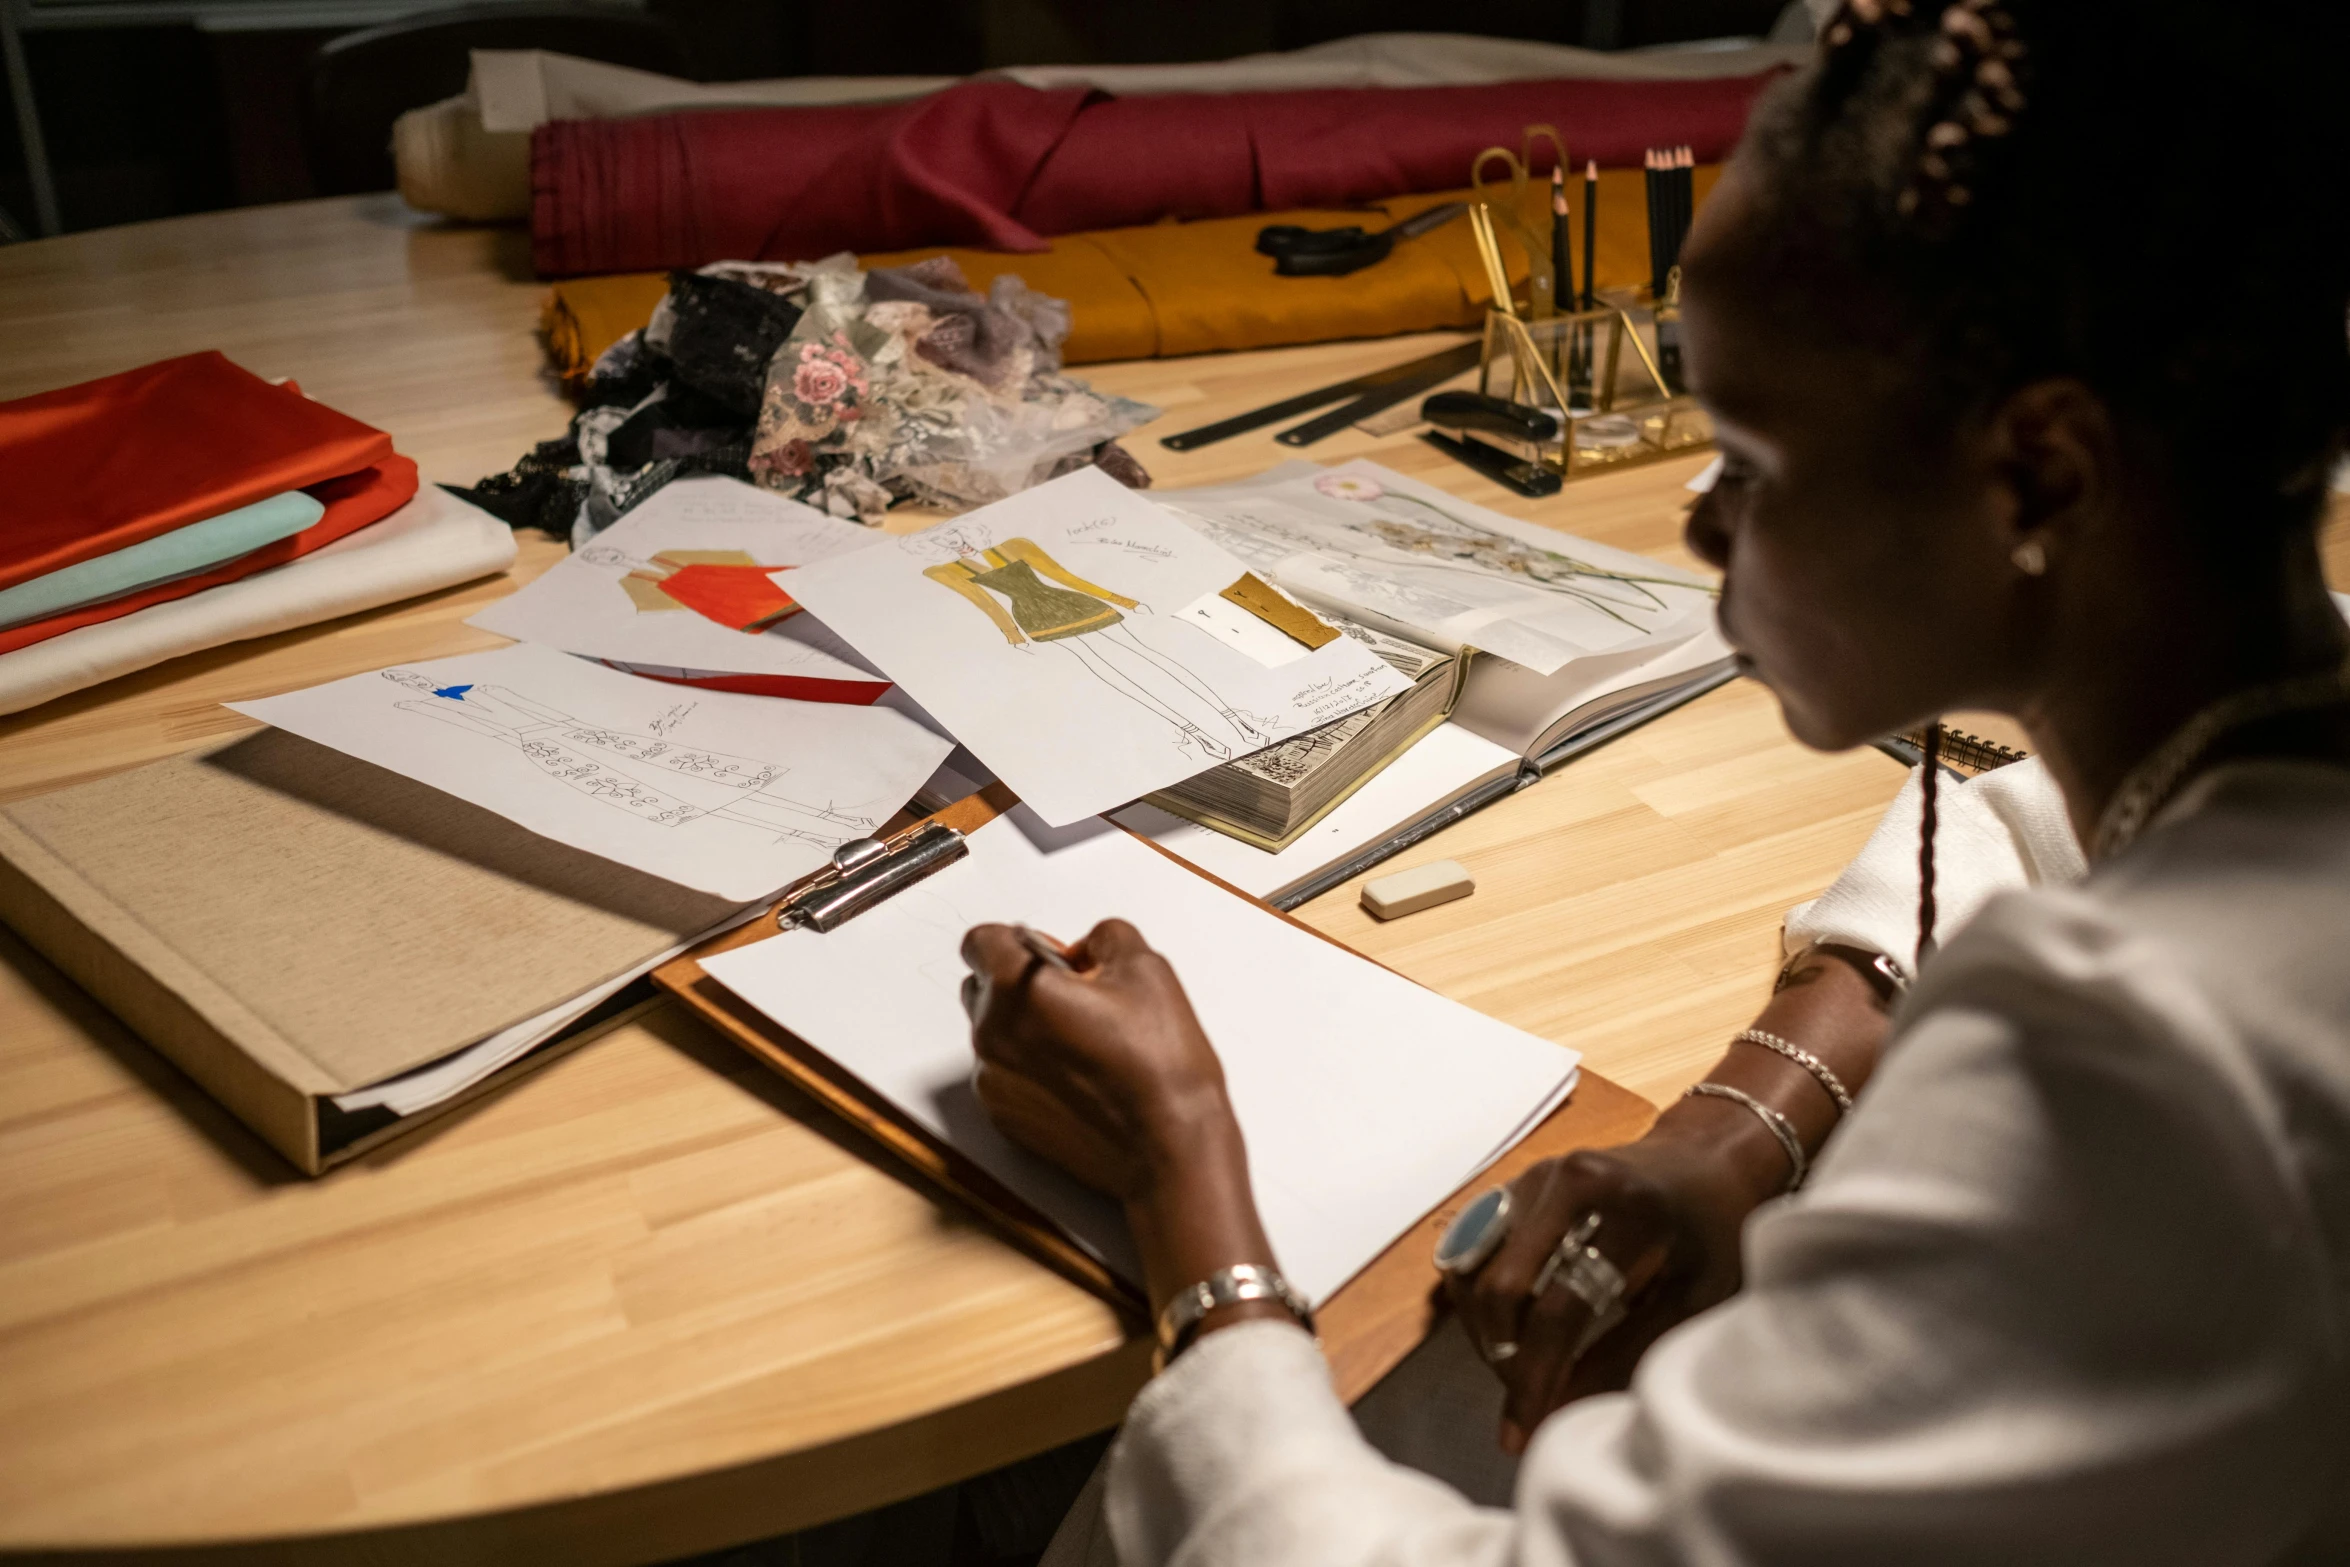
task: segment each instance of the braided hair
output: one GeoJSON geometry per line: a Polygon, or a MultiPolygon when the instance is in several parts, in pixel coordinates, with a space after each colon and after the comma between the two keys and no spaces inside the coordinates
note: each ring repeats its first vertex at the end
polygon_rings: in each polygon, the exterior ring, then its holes
{"type": "MultiPolygon", "coordinates": [[[[2106,401],[2131,458],[2161,478],[2217,591],[2251,579],[2321,518],[2329,474],[2350,443],[2350,125],[2335,76],[2350,47],[2350,5],[2340,0],[2272,0],[2255,8],[2173,0],[1848,0],[1823,32],[1819,57],[1760,104],[1740,157],[1759,164],[1757,226],[1748,262],[1776,305],[1825,336],[1910,366],[1915,395],[1893,415],[1929,439],[2035,379],[2075,377],[2106,401]]],[[[1925,760],[1919,957],[1933,949],[1933,831],[1937,757],[1925,760]]]]}

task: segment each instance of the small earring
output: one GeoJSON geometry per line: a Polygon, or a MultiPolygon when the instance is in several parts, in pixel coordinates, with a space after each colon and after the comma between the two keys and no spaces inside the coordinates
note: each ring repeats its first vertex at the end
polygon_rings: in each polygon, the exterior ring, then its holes
{"type": "Polygon", "coordinates": [[[2027,576],[2038,577],[2044,575],[2047,569],[2047,557],[2044,545],[2035,539],[2022,542],[2012,552],[2011,558],[2016,568],[2027,576]]]}

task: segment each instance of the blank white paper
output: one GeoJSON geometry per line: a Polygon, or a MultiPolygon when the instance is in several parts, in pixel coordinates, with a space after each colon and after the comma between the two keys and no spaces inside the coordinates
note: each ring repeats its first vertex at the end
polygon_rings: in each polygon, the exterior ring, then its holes
{"type": "MultiPolygon", "coordinates": [[[[805,616],[792,615],[765,632],[741,632],[653,591],[683,551],[696,556],[727,555],[780,571],[872,546],[882,535],[737,480],[704,475],[675,480],[517,592],[478,611],[466,623],[520,641],[535,642],[581,656],[678,671],[680,675],[748,674],[842,683],[841,700],[870,701],[885,681],[805,616]]],[[[785,693],[814,700],[828,699],[821,689],[785,693]]],[[[770,578],[788,594],[790,579],[785,571],[770,578]]]]}
{"type": "Polygon", "coordinates": [[[869,835],[910,798],[952,749],[950,744],[894,710],[685,689],[619,673],[539,645],[521,646],[402,665],[263,700],[231,704],[232,709],[486,808],[536,833],[662,878],[741,903],[762,899],[826,861],[837,844],[869,835]]]}
{"type": "Polygon", "coordinates": [[[1065,826],[1346,715],[1406,688],[1407,682],[1361,643],[1344,637],[1274,668],[1180,614],[1238,581],[1249,567],[1150,501],[1090,467],[929,529],[794,571],[788,580],[795,599],[896,682],[1049,823],[1065,826]]]}
{"type": "Polygon", "coordinates": [[[718,981],[870,1085],[921,1126],[958,1148],[1056,1221],[1113,1269],[1140,1280],[1131,1241],[1117,1207],[1009,1142],[985,1116],[970,1085],[974,1062],[960,997],[962,936],[975,923],[1016,920],[1071,941],[1105,917],[1126,916],[1172,962],[1221,1058],[1247,1145],[1256,1197],[1284,1273],[1319,1303],[1552,1110],[1573,1086],[1577,1054],[1452,1002],[1238,898],[1105,823],[1053,835],[1017,812],[972,834],[969,857],[829,933],[789,931],[707,960],[718,981]]]}

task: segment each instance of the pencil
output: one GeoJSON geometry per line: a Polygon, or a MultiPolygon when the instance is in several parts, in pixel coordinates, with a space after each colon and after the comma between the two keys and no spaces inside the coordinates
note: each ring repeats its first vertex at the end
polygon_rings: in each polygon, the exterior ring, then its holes
{"type": "Polygon", "coordinates": [[[1046,965],[1063,972],[1074,972],[1074,967],[1064,951],[1054,942],[1022,922],[1013,926],[1017,937],[1025,949],[1046,965]]]}
{"type": "Polygon", "coordinates": [[[1554,309],[1562,312],[1571,308],[1575,294],[1568,236],[1569,213],[1563,167],[1554,166],[1551,183],[1553,290],[1554,309]]]}
{"type": "Polygon", "coordinates": [[[1677,267],[1693,221],[1693,187],[1694,149],[1684,144],[1678,151],[1676,162],[1675,191],[1675,213],[1676,223],[1671,264],[1677,267]]]}
{"type": "MultiPolygon", "coordinates": [[[[1554,318],[1572,312],[1575,295],[1569,247],[1567,198],[1563,165],[1554,164],[1551,179],[1551,255],[1553,270],[1552,311],[1554,318]]],[[[1566,370],[1564,332],[1554,329],[1551,356],[1554,377],[1566,370]]]]}
{"type": "Polygon", "coordinates": [[[1595,242],[1598,211],[1598,181],[1596,160],[1588,160],[1585,172],[1585,205],[1583,223],[1583,269],[1581,303],[1583,310],[1588,311],[1594,308],[1595,270],[1595,242]]]}
{"type": "Polygon", "coordinates": [[[1662,278],[1660,234],[1662,199],[1660,169],[1660,155],[1654,148],[1644,152],[1644,185],[1647,202],[1647,234],[1651,265],[1651,293],[1662,292],[1662,278]]]}

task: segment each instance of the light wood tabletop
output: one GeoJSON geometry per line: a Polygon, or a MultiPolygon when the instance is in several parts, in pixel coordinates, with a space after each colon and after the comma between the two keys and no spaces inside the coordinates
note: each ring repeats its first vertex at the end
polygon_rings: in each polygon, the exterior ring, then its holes
{"type": "MultiPolygon", "coordinates": [[[[506,1091],[319,1180],[304,1180],[26,948],[0,932],[0,1552],[55,1550],[427,1560],[646,1561],[790,1530],[915,1493],[1109,1426],[1145,1374],[1145,1352],[1109,1308],[897,1177],[842,1128],[673,1004],[661,1003],[506,1091]]],[[[1768,694],[1742,681],[1634,733],[1413,851],[1469,865],[1475,896],[1387,926],[1369,920],[1349,884],[1299,911],[1316,928],[1446,995],[1583,1052],[1587,1069],[1658,1101],[1700,1076],[1767,991],[1783,909],[1818,892],[1863,840],[1902,774],[1874,751],[1822,757],[1787,740],[1768,694]]],[[[564,429],[568,410],[542,367],[522,235],[425,223],[381,196],[210,215],[0,249],[0,399],[211,347],[387,430],[432,480],[469,483],[564,429]]],[[[510,573],[379,611],[194,655],[0,721],[0,799],[111,772],[252,726],[220,706],[406,660],[499,644],[461,621],[560,558],[559,544],[529,533],[510,573]]],[[[1129,443],[1163,486],[1239,477],[1294,454],[1261,432],[1178,457],[1151,438],[1427,350],[1418,338],[1084,369],[1091,381],[1167,410],[1129,443]]],[[[1411,439],[1345,432],[1306,455],[1372,457],[1500,509],[1674,561],[1690,459],[1579,483],[1547,503],[1521,502],[1411,439]]]]}

